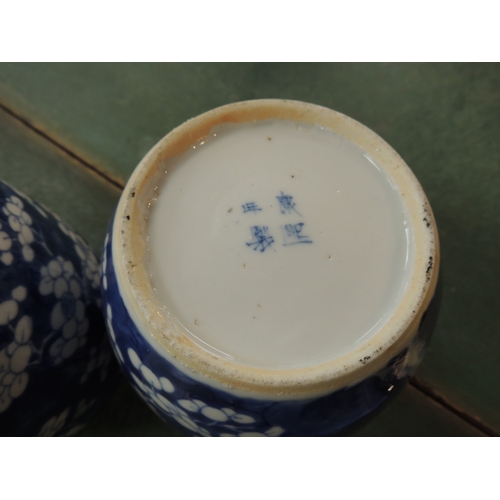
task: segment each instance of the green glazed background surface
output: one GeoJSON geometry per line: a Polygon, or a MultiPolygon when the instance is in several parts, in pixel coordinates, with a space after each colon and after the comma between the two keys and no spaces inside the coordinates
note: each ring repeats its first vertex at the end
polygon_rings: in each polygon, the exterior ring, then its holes
{"type": "MultiPolygon", "coordinates": [[[[397,398],[369,421],[349,431],[346,435],[406,435],[431,436],[500,434],[500,293],[500,180],[500,66],[496,64],[177,64],[5,64],[0,64],[0,177],[46,205],[66,220],[100,252],[105,230],[124,184],[143,155],[164,135],[187,119],[218,106],[237,101],[260,98],[295,99],[322,105],[349,115],[374,130],[398,151],[419,178],[433,207],[440,233],[442,255],[443,295],[440,315],[430,347],[415,379],[397,398]]],[[[159,420],[139,399],[124,380],[103,412],[84,430],[83,435],[176,436],[182,433],[159,420]]]]}

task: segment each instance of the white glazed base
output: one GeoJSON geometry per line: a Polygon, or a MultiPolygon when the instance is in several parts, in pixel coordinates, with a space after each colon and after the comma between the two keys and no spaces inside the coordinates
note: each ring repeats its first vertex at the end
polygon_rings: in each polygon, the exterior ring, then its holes
{"type": "Polygon", "coordinates": [[[271,369],[293,368],[326,362],[347,353],[371,338],[392,316],[407,288],[414,260],[411,220],[399,191],[380,167],[356,145],[327,129],[294,122],[272,120],[254,123],[217,127],[183,154],[163,163],[164,173],[160,173],[149,215],[148,262],[150,277],[163,313],[172,315],[184,328],[189,337],[203,349],[241,364],[271,369]]]}

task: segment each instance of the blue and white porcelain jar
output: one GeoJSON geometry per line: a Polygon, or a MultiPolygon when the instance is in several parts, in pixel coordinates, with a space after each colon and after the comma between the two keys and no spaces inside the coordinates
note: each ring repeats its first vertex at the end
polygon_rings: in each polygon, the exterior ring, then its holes
{"type": "Polygon", "coordinates": [[[32,436],[73,435],[81,430],[89,417],[109,395],[116,382],[117,369],[109,345],[100,307],[99,282],[99,265],[88,245],[65,223],[45,208],[7,184],[0,182],[0,434],[6,436],[32,436]]]}
{"type": "Polygon", "coordinates": [[[437,231],[431,208],[416,178],[395,151],[372,131],[340,113],[314,105],[292,101],[266,100],[229,104],[188,121],[163,138],[136,168],[124,191],[106,238],[102,264],[103,306],[114,351],[133,387],[161,418],[176,422],[193,434],[205,436],[273,436],[326,435],[340,431],[378,408],[411,376],[422,357],[430,331],[424,320],[435,294],[439,267],[439,249],[437,231]]]}

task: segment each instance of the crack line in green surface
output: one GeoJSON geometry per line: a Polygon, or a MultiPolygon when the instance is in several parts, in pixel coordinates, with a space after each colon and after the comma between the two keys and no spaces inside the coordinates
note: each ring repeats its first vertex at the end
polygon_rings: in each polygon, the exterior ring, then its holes
{"type": "MultiPolygon", "coordinates": [[[[0,109],[41,137],[77,161],[85,167],[118,189],[123,190],[125,186],[123,182],[112,178],[97,167],[93,165],[72,151],[55,139],[0,102],[0,109]]],[[[497,432],[482,422],[477,418],[456,407],[440,394],[433,388],[423,383],[418,378],[413,378],[410,382],[411,385],[425,396],[441,406],[445,409],[470,425],[487,435],[496,437],[500,436],[497,432]]]]}
{"type": "Polygon", "coordinates": [[[433,388],[420,381],[418,378],[414,377],[410,380],[410,385],[411,385],[425,396],[438,404],[448,411],[452,413],[456,416],[465,421],[470,425],[474,427],[488,436],[495,437],[499,437],[500,435],[493,429],[484,423],[478,418],[471,415],[452,404],[446,398],[433,388]]]}
{"type": "Polygon", "coordinates": [[[77,154],[73,152],[48,134],[38,128],[27,120],[16,113],[2,103],[0,103],[0,109],[38,135],[80,163],[86,168],[90,170],[107,182],[111,184],[118,189],[123,190],[125,185],[122,181],[114,179],[95,166],[90,163],[77,154]]]}

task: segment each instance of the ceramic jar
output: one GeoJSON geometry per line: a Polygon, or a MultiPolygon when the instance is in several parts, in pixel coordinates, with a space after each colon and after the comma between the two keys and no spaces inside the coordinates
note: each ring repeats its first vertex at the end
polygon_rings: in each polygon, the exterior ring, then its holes
{"type": "MultiPolygon", "coordinates": [[[[414,372],[422,357],[431,327],[428,312],[436,290],[439,266],[439,248],[437,230],[430,205],[416,178],[396,152],[376,134],[354,120],[332,110],[296,101],[263,100],[231,104],[211,111],[186,122],[162,139],[140,163],[126,186],[106,238],[102,262],[103,305],[113,349],[131,384],[153,411],[166,420],[176,422],[192,434],[204,436],[277,436],[326,435],[338,432],[374,411],[400,388],[414,372]],[[342,227],[346,239],[357,223],[349,221],[354,211],[345,211],[338,217],[321,215],[306,220],[306,208],[314,205],[324,186],[317,184],[318,192],[308,190],[312,159],[299,166],[300,151],[293,153],[295,137],[284,147],[272,146],[289,133],[278,131],[283,123],[307,136],[331,133],[338,151],[351,148],[375,175],[384,174],[390,190],[401,204],[408,241],[405,286],[401,288],[393,309],[367,334],[354,341],[350,349],[313,361],[274,365],[245,360],[245,349],[226,349],[204,337],[203,318],[195,315],[189,326],[175,304],[186,304],[187,310],[200,311],[204,296],[208,304],[217,293],[227,298],[254,290],[256,279],[270,287],[272,304],[282,307],[276,294],[294,298],[295,291],[282,284],[279,269],[291,262],[298,268],[310,258],[313,271],[319,258],[326,272],[339,273],[348,265],[357,284],[371,280],[381,265],[391,268],[391,256],[374,257],[366,243],[357,263],[357,247],[342,249],[342,227]],[[211,183],[209,165],[201,161],[207,181],[187,175],[184,187],[189,188],[191,179],[207,189],[206,202],[202,196],[190,198],[191,222],[207,217],[207,241],[183,240],[181,232],[170,232],[179,217],[184,217],[184,199],[159,216],[152,212],[169,190],[160,182],[167,182],[191,161],[187,156],[213,138],[243,127],[262,126],[262,144],[246,152],[242,161],[261,154],[262,162],[272,147],[298,164],[285,177],[273,162],[255,183],[244,168],[233,184],[239,198],[234,203],[221,192],[217,196],[210,190],[224,179],[211,183]],[[151,267],[154,218],[166,227],[165,265],[172,274],[183,261],[183,254],[193,255],[192,266],[198,270],[197,257],[223,270],[241,259],[244,270],[227,271],[235,289],[227,290],[215,280],[201,290],[192,288],[192,304],[182,281],[171,284],[151,267]],[[218,254],[202,250],[211,247],[213,233],[228,248],[227,266],[218,254]],[[333,225],[336,229],[331,245],[340,251],[322,254],[321,237],[333,225]],[[171,233],[182,240],[174,253],[167,250],[171,233]],[[233,234],[242,235],[247,231],[248,239],[239,243],[233,234]],[[162,298],[160,287],[172,285],[162,298]],[[372,261],[373,272],[363,270],[372,261]],[[272,258],[274,269],[263,262],[272,258]],[[300,205],[292,201],[292,188],[300,205]]],[[[322,280],[320,271],[313,280],[304,274],[295,310],[321,287],[335,292],[325,298],[327,305],[343,299],[349,280],[337,290],[328,280],[322,280]]],[[[334,324],[328,324],[326,335],[313,337],[313,328],[297,341],[319,353],[333,349],[337,333],[334,324]]],[[[360,208],[359,227],[373,229],[369,205],[360,208]]],[[[232,314],[239,304],[236,299],[232,307],[212,309],[214,321],[232,314]]],[[[241,317],[241,328],[260,335],[259,327],[252,327],[252,316],[241,317]]],[[[317,321],[306,307],[305,312],[290,311],[290,317],[305,320],[317,321]]],[[[372,185],[361,175],[352,184],[370,190],[372,185]]],[[[345,309],[354,319],[366,311],[353,309],[347,300],[345,309]]],[[[295,340],[284,338],[294,356],[300,356],[302,347],[293,350],[295,340]]],[[[386,243],[372,230],[374,246],[386,243]]],[[[295,325],[285,317],[273,317],[269,318],[283,320],[289,329],[295,325]]],[[[240,168],[231,156],[229,168],[240,168]]],[[[331,190],[333,196],[342,191],[343,185],[331,190]]],[[[281,338],[282,332],[271,329],[270,334],[281,338]]],[[[225,337],[229,346],[233,340],[230,334],[225,337]]],[[[371,291],[367,300],[379,293],[371,291]]]]}
{"type": "Polygon", "coordinates": [[[100,306],[98,262],[87,244],[64,222],[48,210],[7,184],[0,181],[0,434],[6,436],[34,436],[75,435],[82,429],[88,419],[108,397],[117,380],[117,369],[106,334],[100,306]]]}

